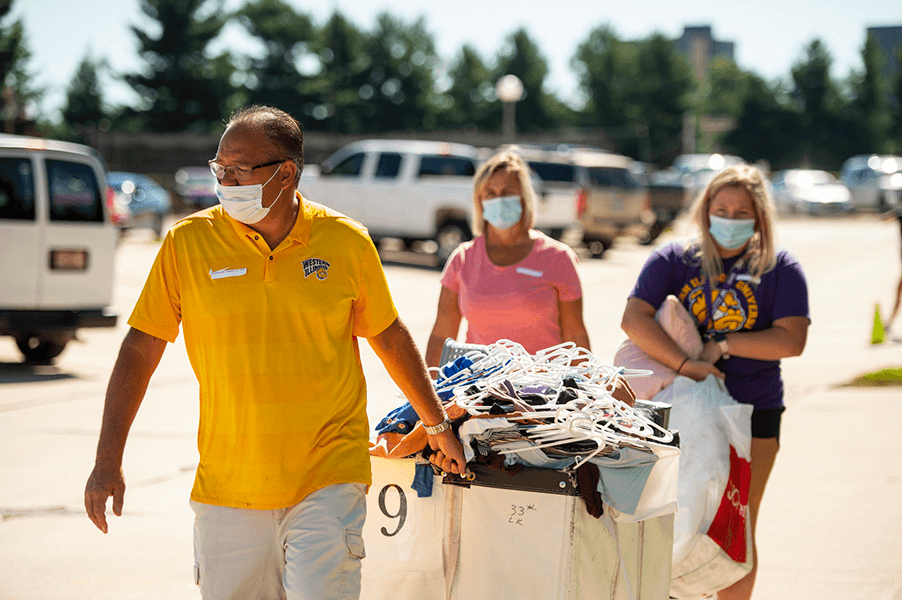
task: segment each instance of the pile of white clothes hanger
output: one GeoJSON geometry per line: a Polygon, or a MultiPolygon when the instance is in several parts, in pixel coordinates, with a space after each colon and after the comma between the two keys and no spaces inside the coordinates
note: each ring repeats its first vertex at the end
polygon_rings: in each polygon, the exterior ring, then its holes
{"type": "MultiPolygon", "coordinates": [[[[438,378],[435,390],[445,397],[450,389],[454,402],[473,416],[486,417],[493,414],[507,423],[501,424],[492,419],[470,419],[461,426],[461,438],[476,436],[493,451],[532,466],[552,466],[543,458],[535,461],[537,449],[552,462],[559,458],[568,464],[551,468],[575,467],[597,456],[606,456],[621,448],[634,448],[651,452],[654,444],[670,444],[674,435],[648,417],[612,396],[618,376],[631,377],[650,375],[650,371],[632,370],[601,364],[591,352],[568,342],[548,348],[531,355],[520,344],[507,340],[501,340],[463,355],[473,363],[450,376],[438,378]]],[[[472,458],[472,449],[465,442],[465,448],[472,458]]]]}

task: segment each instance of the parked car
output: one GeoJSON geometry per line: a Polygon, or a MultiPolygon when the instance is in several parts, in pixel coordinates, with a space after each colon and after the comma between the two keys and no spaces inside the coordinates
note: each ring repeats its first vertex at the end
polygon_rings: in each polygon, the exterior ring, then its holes
{"type": "Polygon", "coordinates": [[[613,243],[615,238],[624,235],[635,235],[642,241],[648,240],[654,220],[649,204],[648,186],[639,163],[627,157],[590,147],[561,145],[545,146],[523,145],[518,150],[542,181],[543,185],[539,193],[550,212],[558,215],[558,225],[561,229],[576,227],[581,230],[582,239],[592,256],[601,256],[613,243]]]}
{"type": "Polygon", "coordinates": [[[0,289],[0,335],[12,336],[27,362],[44,362],[58,356],[81,327],[115,327],[118,316],[110,308],[113,289],[113,264],[118,234],[105,201],[107,193],[102,158],[94,149],[81,145],[43,139],[0,134],[0,289]]]}
{"type": "Polygon", "coordinates": [[[803,213],[813,215],[832,214],[848,212],[852,207],[850,190],[829,172],[809,169],[791,169],[777,172],[772,177],[773,195],[777,210],[785,214],[803,213]]]}
{"type": "Polygon", "coordinates": [[[840,178],[850,191],[852,204],[855,209],[875,209],[881,211],[900,204],[902,197],[902,156],[876,155],[857,155],[846,160],[840,171],[840,178]]]}
{"type": "Polygon", "coordinates": [[[639,241],[648,244],[652,243],[677,217],[680,213],[689,208],[693,198],[688,178],[684,177],[675,169],[651,170],[648,165],[640,163],[647,180],[650,200],[650,207],[655,219],[646,238],[639,241]]]}
{"type": "Polygon", "coordinates": [[[324,161],[317,175],[315,169],[305,169],[297,188],[308,199],[325,205],[361,222],[368,230],[372,239],[377,242],[383,238],[400,238],[407,245],[419,240],[433,240],[437,245],[436,255],[441,268],[460,243],[471,238],[469,220],[472,204],[472,178],[475,173],[478,156],[477,150],[470,145],[408,140],[367,140],[348,144],[324,161]]]}
{"type": "Polygon", "coordinates": [[[155,232],[157,238],[162,237],[164,217],[168,214],[171,208],[170,193],[148,176],[134,173],[110,172],[106,177],[109,193],[108,200],[113,211],[115,221],[120,230],[136,228],[149,228],[155,232]]]}
{"type": "Polygon", "coordinates": [[[215,178],[207,165],[202,167],[185,167],[178,170],[174,177],[174,188],[179,197],[183,207],[190,210],[199,210],[218,204],[218,199],[215,193],[215,178]]]}
{"type": "Polygon", "coordinates": [[[580,228],[576,199],[579,188],[577,181],[578,167],[568,159],[576,150],[606,152],[600,149],[560,144],[519,144],[509,147],[521,155],[531,169],[537,198],[536,217],[536,228],[556,239],[561,239],[567,231],[580,228]]]}
{"type": "Polygon", "coordinates": [[[685,184],[689,189],[690,197],[695,198],[719,172],[728,167],[737,165],[746,164],[745,160],[737,156],[715,153],[711,154],[688,154],[680,155],[674,160],[673,167],[683,178],[685,184]]]}
{"type": "Polygon", "coordinates": [[[623,236],[636,236],[640,242],[649,240],[656,217],[651,210],[649,189],[641,169],[633,159],[620,155],[587,151],[578,151],[573,154],[572,161],[578,167],[580,188],[577,193],[577,215],[583,231],[583,241],[593,257],[601,256],[605,250],[611,247],[615,238],[623,236]]]}

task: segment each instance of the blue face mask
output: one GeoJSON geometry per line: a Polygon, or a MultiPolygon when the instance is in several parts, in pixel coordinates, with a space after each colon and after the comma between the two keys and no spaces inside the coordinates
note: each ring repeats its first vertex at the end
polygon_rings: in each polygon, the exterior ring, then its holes
{"type": "Polygon", "coordinates": [[[494,227],[500,230],[507,229],[517,224],[520,220],[522,216],[522,208],[520,196],[504,196],[496,198],[484,200],[482,204],[483,208],[483,218],[494,227]]]}
{"type": "Polygon", "coordinates": [[[755,219],[730,219],[709,215],[710,223],[709,231],[712,236],[719,246],[727,250],[734,250],[739,248],[748,242],[755,232],[755,219]]]}

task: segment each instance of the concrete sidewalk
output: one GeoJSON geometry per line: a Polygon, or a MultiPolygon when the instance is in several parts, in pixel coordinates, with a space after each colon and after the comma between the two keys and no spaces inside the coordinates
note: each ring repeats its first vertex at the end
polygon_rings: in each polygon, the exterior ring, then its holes
{"type": "MultiPolygon", "coordinates": [[[[84,515],[80,494],[96,441],[96,430],[86,427],[77,444],[59,448],[49,436],[35,436],[29,428],[51,412],[61,421],[98,423],[99,415],[82,413],[78,402],[35,409],[0,444],[4,457],[31,456],[33,463],[4,466],[4,510],[0,524],[0,598],[13,600],[159,598],[198,599],[192,578],[192,514],[186,499],[193,480],[193,466],[184,460],[193,453],[193,435],[186,432],[159,433],[164,422],[192,422],[189,413],[175,419],[170,410],[153,410],[151,401],[136,426],[127,455],[126,474],[131,473],[124,517],[111,519],[110,535],[101,535],[84,515]],[[12,506],[42,506],[18,514],[12,506]]],[[[759,528],[760,566],[755,600],[902,600],[902,443],[894,431],[902,420],[902,396],[899,389],[829,388],[797,399],[785,414],[781,449],[762,509],[759,528]]]]}
{"type": "Polygon", "coordinates": [[[902,419],[902,388],[835,388],[808,395],[792,405],[784,414],[780,453],[770,479],[759,517],[758,538],[760,561],[754,600],[902,600],[902,441],[897,432],[902,419]]]}

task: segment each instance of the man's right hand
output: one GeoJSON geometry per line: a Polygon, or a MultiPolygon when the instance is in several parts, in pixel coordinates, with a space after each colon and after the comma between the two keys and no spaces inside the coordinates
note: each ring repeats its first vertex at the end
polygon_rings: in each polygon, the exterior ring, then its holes
{"type": "Polygon", "coordinates": [[[105,515],[107,498],[113,496],[113,511],[116,516],[121,516],[124,501],[125,481],[120,468],[104,467],[96,464],[86,484],[85,493],[85,506],[87,514],[96,527],[105,534],[109,531],[105,515]]]}

